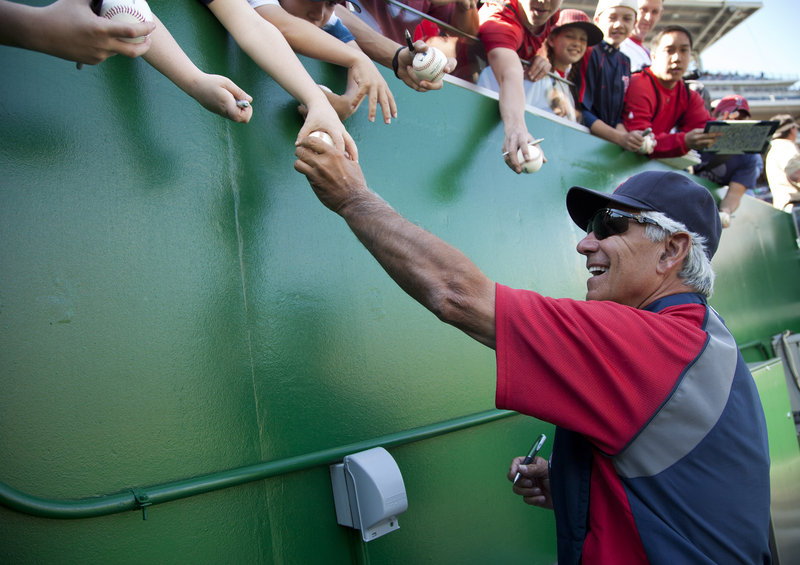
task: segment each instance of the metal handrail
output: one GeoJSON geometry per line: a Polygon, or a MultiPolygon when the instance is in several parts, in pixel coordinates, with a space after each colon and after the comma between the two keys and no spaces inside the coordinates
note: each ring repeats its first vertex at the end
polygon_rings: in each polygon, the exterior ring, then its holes
{"type": "Polygon", "coordinates": [[[192,478],[95,497],[79,499],[48,499],[25,493],[0,481],[0,504],[18,512],[40,517],[59,519],[80,519],[108,515],[133,510],[142,510],[144,519],[149,506],[186,498],[316,466],[341,461],[346,455],[379,446],[390,447],[411,443],[506,418],[518,414],[512,411],[490,410],[475,414],[320,451],[241,467],[192,478]]]}

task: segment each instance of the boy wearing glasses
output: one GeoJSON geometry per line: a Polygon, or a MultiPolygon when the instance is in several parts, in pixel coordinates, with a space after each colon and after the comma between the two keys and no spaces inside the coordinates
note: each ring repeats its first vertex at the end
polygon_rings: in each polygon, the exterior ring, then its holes
{"type": "Polygon", "coordinates": [[[494,283],[458,250],[403,218],[368,187],[358,164],[316,139],[306,138],[296,149],[295,169],[306,175],[320,201],[345,219],[351,230],[402,288],[441,319],[497,352],[496,405],[557,424],[551,469],[542,457],[521,466],[522,456],[513,460],[507,478],[521,477],[512,488],[526,503],[555,509],[559,564],[598,563],[769,563],[769,461],[765,419],[755,384],[730,332],[706,302],[715,280],[710,264],[722,232],[715,202],[709,191],[680,173],[649,171],[633,176],[611,194],[573,186],[566,198],[571,219],[589,232],[576,247],[588,267],[587,301],[556,299],[494,283]]]}

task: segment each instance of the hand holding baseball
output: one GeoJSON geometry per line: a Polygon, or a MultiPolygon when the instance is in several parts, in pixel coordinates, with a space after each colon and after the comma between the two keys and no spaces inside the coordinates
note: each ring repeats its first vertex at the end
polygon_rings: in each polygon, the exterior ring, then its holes
{"type": "Polygon", "coordinates": [[[0,20],[6,25],[0,26],[0,43],[25,48],[83,64],[97,64],[118,53],[132,58],[142,55],[150,48],[150,40],[137,44],[125,43],[123,39],[147,36],[155,29],[155,23],[133,24],[118,23],[99,17],[91,11],[88,0],[58,0],[45,7],[33,7],[13,2],[0,2],[0,20]]]}
{"type": "Polygon", "coordinates": [[[440,50],[429,45],[426,50],[415,53],[412,63],[412,68],[418,79],[433,83],[441,80],[448,61],[446,55],[440,50]]]}
{"type": "MultiPolygon", "coordinates": [[[[413,43],[414,48],[414,52],[406,48],[399,53],[398,60],[398,76],[408,86],[420,92],[425,92],[429,90],[437,90],[442,88],[443,84],[441,77],[436,81],[421,80],[413,70],[413,61],[415,54],[427,51],[430,47],[422,41],[417,41],[413,43]]],[[[451,73],[456,67],[457,63],[454,58],[448,58],[447,63],[444,68],[444,74],[451,73]]]]}
{"type": "MultiPolygon", "coordinates": [[[[153,15],[146,0],[101,0],[98,15],[104,18],[121,23],[128,24],[143,24],[153,22],[153,15]]],[[[121,38],[122,41],[133,43],[141,43],[145,41],[147,35],[143,35],[132,38],[121,38]]]]}
{"type": "Polygon", "coordinates": [[[338,213],[340,209],[348,203],[354,201],[359,192],[369,192],[362,172],[358,163],[350,159],[340,150],[329,143],[321,137],[311,135],[301,140],[294,153],[298,156],[293,168],[305,175],[317,196],[324,205],[333,211],[338,213]]]}
{"type": "Polygon", "coordinates": [[[530,134],[525,127],[522,125],[518,127],[511,127],[507,128],[503,148],[503,158],[507,166],[517,173],[528,172],[534,172],[542,165],[536,163],[541,155],[541,164],[547,161],[541,149],[538,144],[541,140],[536,141],[530,134]],[[534,161],[528,165],[528,170],[524,170],[523,165],[526,161],[534,161]]]}
{"type": "Polygon", "coordinates": [[[339,119],[336,112],[324,96],[319,102],[315,101],[308,105],[304,123],[298,134],[295,145],[299,146],[311,133],[320,130],[328,133],[332,140],[335,147],[354,160],[358,161],[358,149],[354,141],[339,119]]]}
{"type": "Polygon", "coordinates": [[[521,172],[530,174],[538,171],[541,167],[544,161],[544,156],[543,152],[537,143],[529,143],[527,148],[528,156],[526,157],[522,148],[518,149],[517,155],[517,159],[521,166],[521,172]]]}

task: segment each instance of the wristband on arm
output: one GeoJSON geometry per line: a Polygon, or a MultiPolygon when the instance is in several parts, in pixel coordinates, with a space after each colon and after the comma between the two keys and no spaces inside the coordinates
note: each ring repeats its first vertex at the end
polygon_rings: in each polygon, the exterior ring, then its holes
{"type": "Polygon", "coordinates": [[[405,46],[400,46],[396,51],[393,57],[392,62],[392,68],[396,77],[400,78],[398,73],[399,61],[399,55],[401,51],[405,48],[405,46]]]}

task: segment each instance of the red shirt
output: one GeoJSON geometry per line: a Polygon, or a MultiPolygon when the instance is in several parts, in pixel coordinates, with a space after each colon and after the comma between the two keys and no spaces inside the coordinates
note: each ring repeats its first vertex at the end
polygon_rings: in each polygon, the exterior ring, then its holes
{"type": "Polygon", "coordinates": [[[557,21],[560,12],[558,11],[547,21],[542,32],[538,35],[534,35],[527,31],[521,20],[522,9],[519,5],[518,0],[509,0],[505,2],[485,2],[479,10],[479,19],[480,25],[479,36],[485,47],[487,53],[493,49],[500,47],[508,48],[517,52],[521,58],[530,61],[539,51],[557,21]]]}
{"type": "Polygon", "coordinates": [[[667,89],[655,77],[649,68],[644,68],[642,72],[633,74],[626,94],[623,115],[623,124],[628,131],[641,130],[651,127],[657,142],[652,158],[675,157],[686,154],[689,150],[685,143],[685,133],[693,129],[704,128],[710,117],[699,94],[689,89],[682,79],[671,89],[667,89]],[[670,133],[673,128],[677,128],[676,133],[670,133]]]}
{"type": "Polygon", "coordinates": [[[610,457],[619,453],[651,419],[671,393],[686,366],[694,360],[705,345],[707,334],[702,328],[706,307],[700,304],[683,304],[668,307],[658,312],[637,309],[607,301],[580,301],[548,298],[533,292],[513,289],[497,284],[496,292],[497,407],[517,411],[583,434],[593,445],[588,534],[583,545],[583,562],[595,564],[644,564],[648,561],[624,487],[610,457]]]}
{"type": "MultiPolygon", "coordinates": [[[[380,27],[382,35],[386,36],[403,45],[406,43],[404,34],[406,29],[413,34],[417,26],[425,20],[412,12],[404,10],[397,6],[385,3],[381,0],[364,0],[357,3],[375,19],[380,27]]],[[[440,20],[449,23],[454,9],[454,4],[435,4],[428,0],[403,0],[402,3],[416,10],[440,20]]]]}

